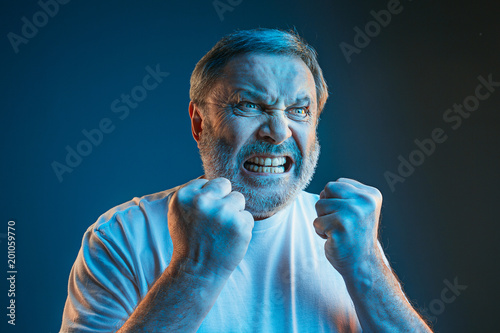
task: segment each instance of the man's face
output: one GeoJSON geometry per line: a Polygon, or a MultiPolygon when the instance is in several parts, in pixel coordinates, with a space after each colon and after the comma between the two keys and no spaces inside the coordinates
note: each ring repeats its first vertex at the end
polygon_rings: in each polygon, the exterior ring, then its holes
{"type": "Polygon", "coordinates": [[[246,200],[246,209],[257,219],[267,218],[286,206],[311,180],[319,155],[319,145],[316,134],[318,113],[315,83],[311,72],[302,60],[295,57],[276,55],[252,54],[237,57],[231,60],[224,69],[224,76],[218,80],[207,98],[205,107],[201,115],[202,121],[198,144],[207,179],[224,177],[230,180],[234,191],[242,192],[246,200]]]}

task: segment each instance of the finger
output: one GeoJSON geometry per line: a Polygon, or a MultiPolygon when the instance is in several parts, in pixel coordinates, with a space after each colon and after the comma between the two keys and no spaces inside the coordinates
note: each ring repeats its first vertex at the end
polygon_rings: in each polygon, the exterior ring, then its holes
{"type": "Polygon", "coordinates": [[[201,179],[197,178],[190,181],[183,186],[181,187],[187,190],[198,190],[202,188],[202,187],[209,181],[205,179],[201,179]]]}
{"type": "Polygon", "coordinates": [[[325,186],[324,190],[324,198],[336,198],[343,199],[354,198],[356,193],[360,190],[351,184],[343,182],[336,181],[334,182],[330,182],[325,186]]]}
{"type": "Polygon", "coordinates": [[[245,199],[244,195],[239,192],[235,191],[233,191],[221,199],[228,201],[230,205],[231,205],[238,211],[243,211],[245,208],[245,199]]]}
{"type": "Polygon", "coordinates": [[[371,191],[369,190],[375,189],[373,187],[366,185],[360,182],[353,179],[347,178],[340,178],[336,181],[339,182],[350,184],[355,187],[362,190],[366,190],[371,191]]]}
{"type": "Polygon", "coordinates": [[[362,187],[366,186],[366,185],[354,179],[342,177],[335,180],[338,182],[343,182],[348,183],[356,187],[362,187]]]}
{"type": "Polygon", "coordinates": [[[254,220],[255,222],[253,215],[248,211],[244,210],[240,212],[240,213],[244,220],[248,222],[246,223],[249,223],[251,228],[253,229],[254,225],[254,220]]]}
{"type": "Polygon", "coordinates": [[[243,229],[240,229],[245,231],[243,232],[250,232],[253,230],[254,226],[254,219],[253,215],[249,212],[245,210],[244,210],[237,213],[238,219],[240,223],[239,222],[239,227],[243,229]]]}
{"type": "Polygon", "coordinates": [[[321,199],[316,202],[315,207],[318,217],[319,217],[333,213],[334,213],[340,210],[345,204],[345,199],[321,199]]]}
{"type": "Polygon", "coordinates": [[[221,177],[220,178],[216,178],[209,181],[203,185],[200,191],[202,192],[209,193],[221,198],[225,196],[231,192],[231,184],[229,180],[225,178],[221,177]]]}
{"type": "Polygon", "coordinates": [[[338,182],[342,182],[350,184],[359,189],[380,197],[382,197],[382,195],[380,191],[376,188],[362,183],[353,179],[345,178],[340,178],[336,181],[338,182]]]}
{"type": "Polygon", "coordinates": [[[208,182],[208,180],[202,179],[194,179],[183,185],[178,188],[178,189],[172,198],[172,202],[176,201],[177,200],[183,201],[188,199],[192,197],[195,193],[201,189],[204,184],[208,182]]]}
{"type": "Polygon", "coordinates": [[[343,226],[337,218],[335,214],[331,214],[319,217],[314,220],[313,225],[317,234],[321,237],[325,239],[331,236],[331,232],[338,230],[344,230],[343,226]]]}
{"type": "Polygon", "coordinates": [[[320,216],[313,221],[313,224],[315,231],[321,238],[326,239],[327,239],[327,237],[322,230],[321,228],[320,230],[320,220],[319,222],[320,216]]]}

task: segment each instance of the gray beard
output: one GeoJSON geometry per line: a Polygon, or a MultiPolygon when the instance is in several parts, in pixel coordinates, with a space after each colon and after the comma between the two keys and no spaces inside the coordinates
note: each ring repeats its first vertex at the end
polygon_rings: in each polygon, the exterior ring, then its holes
{"type": "Polygon", "coordinates": [[[202,160],[206,178],[210,180],[220,177],[228,178],[232,185],[232,190],[242,193],[245,198],[245,210],[249,211],[255,219],[263,219],[271,216],[289,204],[311,181],[319,158],[320,146],[316,135],[314,144],[308,155],[303,158],[298,147],[293,139],[289,139],[279,146],[262,141],[244,145],[238,154],[235,162],[231,163],[233,148],[225,139],[216,137],[212,124],[205,119],[203,131],[200,138],[199,145],[200,155],[202,160]],[[270,179],[266,177],[243,178],[239,173],[239,167],[253,154],[290,155],[296,163],[292,177],[270,179]],[[262,193],[259,187],[276,188],[272,195],[262,193]]]}

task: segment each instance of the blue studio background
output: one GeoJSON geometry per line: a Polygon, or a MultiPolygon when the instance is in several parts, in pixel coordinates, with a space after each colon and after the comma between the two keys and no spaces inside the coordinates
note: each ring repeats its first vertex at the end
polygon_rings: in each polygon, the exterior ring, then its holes
{"type": "Polygon", "coordinates": [[[201,162],[191,133],[187,109],[190,74],[198,60],[224,35],[235,30],[259,27],[294,28],[316,48],[331,94],[318,129],[322,152],[315,178],[308,190],[318,194],[328,181],[347,176],[379,188],[384,196],[381,240],[407,294],[420,310],[427,313],[437,332],[493,332],[497,326],[499,257],[498,221],[500,88],[490,87],[492,91],[468,116],[447,123],[443,118],[454,103],[472,102],[480,76],[500,82],[498,5],[493,1],[457,1],[403,0],[385,27],[370,25],[370,41],[355,40],[356,28],[362,29],[375,18],[371,11],[379,12],[395,0],[358,1],[222,0],[214,2],[226,11],[218,13],[213,1],[61,1],[59,8],[44,16],[40,1],[1,1],[1,100],[1,135],[0,290],[0,332],[57,332],[60,326],[70,270],[78,252],[84,231],[105,211],[133,197],[164,190],[186,182],[202,174],[201,162]],[[7,224],[10,219],[16,222],[16,326],[8,325],[7,224]],[[439,127],[447,138],[427,156],[419,153],[415,140],[426,140],[439,127]],[[407,160],[412,156],[418,165],[391,188],[385,176],[387,171],[398,175],[399,156],[407,160]],[[66,164],[67,149],[79,149],[86,154],[58,178],[53,163],[66,164]],[[148,67],[165,72],[152,90],[140,89],[148,67]],[[107,133],[93,146],[81,144],[86,132],[103,125],[107,133]],[[468,289],[457,291],[452,301],[443,302],[442,293],[455,280],[468,289]],[[356,45],[362,45],[346,58],[340,45],[356,45]],[[120,95],[133,93],[139,99],[127,106],[120,95]],[[36,29],[23,28],[27,21],[36,29]]]}

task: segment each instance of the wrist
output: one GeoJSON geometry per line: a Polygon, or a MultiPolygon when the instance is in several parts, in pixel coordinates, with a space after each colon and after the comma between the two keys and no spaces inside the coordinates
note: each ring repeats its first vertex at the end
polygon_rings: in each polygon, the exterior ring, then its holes
{"type": "Polygon", "coordinates": [[[224,269],[208,268],[207,266],[200,263],[189,258],[179,258],[175,259],[173,257],[168,266],[166,271],[170,275],[174,276],[181,275],[188,275],[194,278],[209,282],[217,283],[218,282],[225,282],[229,277],[232,272],[224,269]]]}
{"type": "Polygon", "coordinates": [[[387,268],[382,258],[378,254],[367,256],[362,260],[358,260],[351,266],[343,271],[341,274],[348,289],[360,294],[367,293],[372,289],[375,284],[380,282],[380,279],[385,276],[385,269],[387,268]]]}

